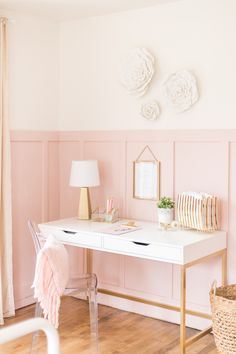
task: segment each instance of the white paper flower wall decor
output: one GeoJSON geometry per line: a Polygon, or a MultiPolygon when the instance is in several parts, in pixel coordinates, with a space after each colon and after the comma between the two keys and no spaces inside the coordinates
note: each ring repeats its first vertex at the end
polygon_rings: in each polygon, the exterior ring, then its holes
{"type": "Polygon", "coordinates": [[[140,112],[142,116],[143,117],[148,120],[151,121],[156,121],[160,114],[160,108],[158,103],[156,100],[152,100],[145,103],[141,106],[141,112],[140,112]]]}
{"type": "Polygon", "coordinates": [[[136,48],[131,50],[129,54],[121,64],[120,73],[120,78],[121,82],[126,89],[128,93],[132,94],[137,97],[144,95],[148,88],[153,76],[154,72],[154,64],[155,60],[153,55],[145,48],[136,48]]]}
{"type": "Polygon", "coordinates": [[[189,109],[198,99],[199,95],[197,86],[196,79],[193,74],[185,70],[181,70],[183,71],[178,71],[169,75],[165,81],[162,86],[164,95],[166,99],[168,106],[174,109],[175,112],[179,113],[189,109]]]}

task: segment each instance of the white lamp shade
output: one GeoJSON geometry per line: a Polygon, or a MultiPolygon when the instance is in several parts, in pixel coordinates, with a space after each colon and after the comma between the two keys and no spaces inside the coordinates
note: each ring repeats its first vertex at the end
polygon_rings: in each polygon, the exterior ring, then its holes
{"type": "Polygon", "coordinates": [[[77,161],[72,161],[70,179],[70,186],[79,187],[92,187],[99,186],[100,184],[100,180],[99,176],[98,165],[96,160],[81,160],[77,161]]]}

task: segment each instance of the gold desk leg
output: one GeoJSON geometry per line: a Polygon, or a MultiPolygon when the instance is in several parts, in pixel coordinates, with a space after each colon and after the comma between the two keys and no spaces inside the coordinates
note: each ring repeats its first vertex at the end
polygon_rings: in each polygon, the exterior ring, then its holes
{"type": "Polygon", "coordinates": [[[186,268],[183,264],[181,267],[181,290],[180,309],[180,354],[185,354],[186,330],[186,268]]]}
{"type": "Polygon", "coordinates": [[[225,249],[222,253],[222,285],[227,285],[227,249],[225,249]]]}

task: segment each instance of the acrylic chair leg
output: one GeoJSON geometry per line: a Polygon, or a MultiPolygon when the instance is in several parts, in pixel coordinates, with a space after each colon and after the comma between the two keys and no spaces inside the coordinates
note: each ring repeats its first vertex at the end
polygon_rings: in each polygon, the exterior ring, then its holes
{"type": "Polygon", "coordinates": [[[90,319],[90,330],[91,334],[92,346],[93,350],[92,353],[97,354],[99,354],[98,327],[98,315],[97,296],[97,289],[93,289],[92,291],[91,288],[88,292],[89,305],[90,319]]]}
{"type": "MultiPolygon", "coordinates": [[[[37,352],[37,348],[39,333],[39,331],[35,331],[37,332],[33,332],[32,337],[31,347],[30,350],[30,354],[36,354],[37,352]]],[[[43,313],[42,309],[39,303],[37,301],[35,308],[35,317],[42,317],[43,313]]]]}

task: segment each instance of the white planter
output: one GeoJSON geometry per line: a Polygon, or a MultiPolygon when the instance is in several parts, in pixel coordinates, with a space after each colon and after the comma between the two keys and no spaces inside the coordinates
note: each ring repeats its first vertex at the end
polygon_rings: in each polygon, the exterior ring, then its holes
{"type": "Polygon", "coordinates": [[[159,224],[163,224],[167,225],[172,223],[171,222],[173,221],[173,213],[174,209],[172,208],[173,209],[158,208],[158,218],[159,224]]]}

